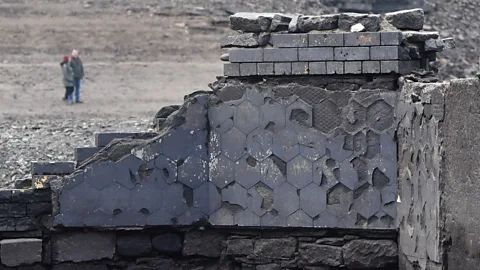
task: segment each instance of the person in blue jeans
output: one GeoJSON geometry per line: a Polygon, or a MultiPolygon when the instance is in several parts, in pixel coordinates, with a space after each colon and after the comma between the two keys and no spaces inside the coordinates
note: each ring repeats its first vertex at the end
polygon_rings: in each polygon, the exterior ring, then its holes
{"type": "Polygon", "coordinates": [[[73,50],[72,55],[70,62],[70,65],[73,71],[74,78],[75,98],[75,102],[78,103],[83,103],[80,98],[80,93],[81,81],[84,77],[84,73],[83,64],[79,56],[78,50],[73,50]]]}

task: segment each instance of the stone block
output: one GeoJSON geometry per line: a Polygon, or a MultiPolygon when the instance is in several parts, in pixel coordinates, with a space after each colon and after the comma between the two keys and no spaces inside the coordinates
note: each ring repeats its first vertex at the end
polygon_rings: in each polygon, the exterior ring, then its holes
{"type": "Polygon", "coordinates": [[[226,76],[230,76],[234,77],[236,76],[240,76],[240,64],[238,63],[228,63],[224,64],[224,75],[226,76]]]}
{"type": "Polygon", "coordinates": [[[418,9],[403,10],[394,12],[386,13],[385,18],[390,24],[399,29],[404,30],[422,30],[423,28],[425,18],[423,9],[417,8],[418,9]]]}
{"type": "Polygon", "coordinates": [[[326,62],[327,74],[344,74],[344,63],[342,62],[326,62]]]}
{"type": "MultiPolygon", "coordinates": [[[[265,62],[291,62],[298,61],[298,49],[296,48],[267,48],[265,49],[264,50],[264,59],[262,60],[265,62]]],[[[262,62],[262,61],[258,61],[258,62],[262,62]]]]}
{"type": "Polygon", "coordinates": [[[254,255],[266,258],[276,259],[289,258],[294,256],[296,250],[297,242],[296,238],[275,238],[271,239],[259,239],[255,241],[254,246],[254,255]]]}
{"type": "Polygon", "coordinates": [[[332,15],[310,16],[300,16],[297,21],[298,31],[306,33],[315,30],[319,31],[326,30],[332,30],[338,28],[338,24],[339,14],[334,14],[332,15]]]}
{"type": "Polygon", "coordinates": [[[320,75],[327,74],[326,65],[326,63],[324,62],[310,62],[309,65],[309,73],[313,75],[320,75]]]}
{"type": "Polygon", "coordinates": [[[380,28],[381,16],[378,14],[368,14],[348,13],[343,13],[339,15],[338,24],[338,28],[345,31],[350,31],[352,26],[359,23],[365,27],[365,31],[372,32],[377,32],[380,28]]]}
{"type": "Polygon", "coordinates": [[[377,33],[365,33],[361,32],[363,33],[345,33],[344,36],[344,42],[345,46],[379,46],[380,44],[381,36],[380,38],[380,33],[376,32],[377,33]]]}
{"type": "Polygon", "coordinates": [[[298,51],[298,55],[299,61],[324,61],[333,60],[334,58],[333,52],[333,48],[329,47],[322,48],[318,47],[320,48],[299,48],[298,51]]]}
{"type": "Polygon", "coordinates": [[[377,74],[381,73],[381,70],[380,61],[364,61],[362,64],[362,73],[371,74],[377,74]]]}
{"type": "Polygon", "coordinates": [[[301,257],[307,264],[312,265],[324,265],[337,267],[343,265],[342,247],[338,247],[307,243],[300,243],[299,248],[299,253],[301,257]]]}
{"type": "Polygon", "coordinates": [[[421,43],[431,39],[437,39],[439,36],[439,32],[427,32],[409,31],[402,31],[402,33],[403,39],[404,39],[409,42],[417,43],[421,43]]]}
{"type": "Polygon", "coordinates": [[[181,252],[182,250],[182,240],[180,236],[176,234],[172,233],[168,233],[160,235],[159,235],[152,238],[152,240],[153,248],[160,253],[165,254],[176,254],[181,252]]]}
{"type": "Polygon", "coordinates": [[[292,65],[292,74],[295,75],[308,75],[309,73],[309,63],[307,62],[293,62],[292,65]]]}
{"type": "Polygon", "coordinates": [[[22,203],[12,203],[8,204],[0,204],[0,218],[11,217],[22,217],[26,216],[26,204],[22,203]]]}
{"type": "Polygon", "coordinates": [[[77,233],[58,234],[52,236],[52,258],[54,262],[66,262],[71,261],[76,263],[80,262],[101,260],[102,259],[112,259],[116,248],[116,238],[114,232],[89,232],[87,233],[79,232],[77,233]]]}
{"type": "Polygon", "coordinates": [[[18,217],[20,218],[15,218],[15,230],[18,231],[32,231],[37,230],[39,229],[39,225],[37,220],[35,218],[31,217],[18,217]]]}
{"type": "Polygon", "coordinates": [[[286,63],[274,63],[274,71],[275,75],[292,75],[292,63],[284,62],[286,63]]]}
{"type": "Polygon", "coordinates": [[[398,249],[395,241],[389,240],[353,240],[343,246],[343,254],[344,262],[347,267],[372,269],[395,265],[397,265],[398,257],[398,249]]]}
{"type": "Polygon", "coordinates": [[[229,54],[229,58],[230,62],[234,63],[239,62],[243,63],[248,62],[263,62],[264,58],[264,51],[261,47],[257,49],[234,49],[230,50],[229,54]]]}
{"type": "Polygon", "coordinates": [[[1,249],[0,254],[2,264],[3,264],[9,267],[14,267],[22,265],[29,265],[43,261],[42,260],[42,239],[23,238],[25,239],[8,239],[0,241],[0,247],[1,249]]]}
{"type": "Polygon", "coordinates": [[[152,138],[158,135],[158,133],[150,132],[152,133],[127,133],[111,132],[107,132],[105,133],[96,133],[95,136],[95,146],[100,147],[104,147],[111,143],[113,140],[117,139],[121,139],[130,137],[135,138],[152,138]]]}
{"type": "Polygon", "coordinates": [[[38,189],[28,189],[24,190],[13,190],[12,193],[12,197],[11,202],[20,203],[32,203],[47,202],[51,202],[51,194],[50,190],[38,189]]]}
{"type": "Polygon", "coordinates": [[[152,251],[152,243],[149,234],[134,234],[136,235],[117,236],[117,251],[119,255],[129,257],[148,256],[152,251]]]}
{"type": "Polygon", "coordinates": [[[366,47],[336,47],[338,48],[334,48],[334,59],[337,61],[352,61],[365,60],[369,60],[370,58],[370,48],[366,47]]]}
{"type": "Polygon", "coordinates": [[[247,13],[241,12],[243,13],[237,13],[231,16],[230,17],[230,27],[232,30],[236,30],[244,32],[266,32],[270,27],[274,14],[272,13],[247,13]]]}
{"type": "Polygon", "coordinates": [[[260,75],[274,75],[274,67],[273,63],[257,63],[257,74],[260,75]]]}
{"type": "Polygon", "coordinates": [[[183,248],[183,255],[188,256],[194,256],[196,255],[208,257],[220,257],[223,248],[222,243],[226,237],[222,234],[213,232],[205,231],[192,231],[186,233],[185,236],[183,248]]]}
{"type": "Polygon", "coordinates": [[[43,215],[47,215],[52,213],[52,203],[34,203],[32,204],[28,204],[27,207],[27,215],[30,216],[35,216],[35,217],[43,215]]]}
{"type": "Polygon", "coordinates": [[[381,32],[381,44],[379,45],[386,46],[396,46],[401,45],[403,37],[402,34],[402,32],[381,32]]]}
{"type": "Polygon", "coordinates": [[[100,147],[84,147],[82,148],[76,148],[75,151],[75,160],[77,163],[78,164],[86,160],[87,159],[92,157],[95,153],[99,152],[102,148],[100,147]]]}
{"type": "Polygon", "coordinates": [[[270,264],[258,265],[255,267],[255,270],[280,270],[282,269],[280,265],[273,263],[270,264]]]}
{"type": "Polygon", "coordinates": [[[272,34],[271,37],[271,42],[274,47],[283,48],[290,48],[307,47],[308,45],[308,35],[306,34],[272,34]]]}
{"type": "Polygon", "coordinates": [[[253,76],[257,75],[257,64],[255,63],[240,63],[240,76],[253,76]]]}
{"type": "Polygon", "coordinates": [[[253,250],[254,243],[252,239],[231,239],[227,241],[227,254],[230,255],[248,255],[252,254],[253,250]]]}
{"type": "Polygon", "coordinates": [[[31,174],[34,175],[66,175],[71,174],[74,170],[74,165],[76,165],[72,162],[32,162],[31,167],[31,174]]]}
{"type": "Polygon", "coordinates": [[[397,46],[374,46],[370,48],[370,59],[373,60],[398,60],[399,58],[399,47],[397,46]]]}
{"type": "Polygon", "coordinates": [[[272,19],[272,21],[269,30],[271,32],[288,31],[289,29],[290,22],[291,22],[294,16],[293,17],[288,15],[282,14],[275,14],[272,19]]]}
{"type": "Polygon", "coordinates": [[[344,46],[344,34],[336,33],[309,33],[308,36],[308,46],[311,47],[331,47],[344,46]]]}
{"type": "Polygon", "coordinates": [[[345,74],[361,74],[362,72],[362,62],[360,61],[348,61],[344,63],[345,67],[345,74]]]}
{"type": "Polygon", "coordinates": [[[4,190],[0,190],[0,203],[10,203],[12,200],[12,190],[2,189],[4,190]]]}
{"type": "Polygon", "coordinates": [[[400,72],[400,61],[381,61],[381,73],[385,73],[384,74],[393,72],[399,74],[400,72]]]}
{"type": "Polygon", "coordinates": [[[221,40],[221,45],[220,43],[221,48],[239,47],[248,48],[253,48],[266,45],[269,41],[269,34],[267,33],[243,33],[245,34],[240,34],[231,36],[227,36],[227,37],[221,40]]]}

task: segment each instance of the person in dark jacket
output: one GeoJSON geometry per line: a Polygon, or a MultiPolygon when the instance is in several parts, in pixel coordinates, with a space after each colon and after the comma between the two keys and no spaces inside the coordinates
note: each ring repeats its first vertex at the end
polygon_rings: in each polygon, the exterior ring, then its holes
{"type": "Polygon", "coordinates": [[[74,91],[74,74],[69,62],[70,62],[70,57],[67,55],[65,55],[62,60],[60,64],[62,69],[63,77],[63,82],[65,89],[65,93],[64,100],[68,101],[69,105],[73,103],[73,99],[72,95],[74,91]]]}
{"type": "Polygon", "coordinates": [[[72,55],[70,62],[70,65],[73,71],[74,77],[75,98],[75,102],[78,103],[83,103],[80,99],[80,94],[81,80],[83,79],[84,75],[83,63],[82,62],[78,55],[78,50],[73,50],[72,55]]]}

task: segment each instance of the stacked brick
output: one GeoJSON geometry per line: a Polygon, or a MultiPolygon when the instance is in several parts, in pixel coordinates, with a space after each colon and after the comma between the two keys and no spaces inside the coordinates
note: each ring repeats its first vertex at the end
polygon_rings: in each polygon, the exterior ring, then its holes
{"type": "Polygon", "coordinates": [[[441,40],[436,32],[419,32],[423,27],[424,16],[421,9],[389,13],[385,15],[349,14],[313,16],[274,14],[239,13],[230,17],[231,28],[243,32],[236,36],[229,36],[222,42],[221,47],[230,49],[229,54],[221,59],[230,61],[224,65],[224,75],[234,77],[245,76],[300,75],[366,74],[407,74],[417,69],[428,69],[429,62],[435,60],[436,52],[455,47],[453,39],[441,40]]]}

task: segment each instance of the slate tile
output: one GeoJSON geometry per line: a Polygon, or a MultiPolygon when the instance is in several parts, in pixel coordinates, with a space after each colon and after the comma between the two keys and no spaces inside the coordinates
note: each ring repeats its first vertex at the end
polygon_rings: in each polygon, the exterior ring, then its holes
{"type": "Polygon", "coordinates": [[[220,208],[211,215],[210,215],[209,219],[209,223],[220,226],[222,225],[226,226],[235,224],[234,223],[234,218],[233,214],[229,209],[225,208],[220,208]]]}
{"type": "Polygon", "coordinates": [[[314,128],[310,128],[301,132],[300,132],[298,136],[300,149],[300,154],[305,157],[311,160],[311,161],[315,161],[326,154],[326,136],[314,128]]]}
{"type": "Polygon", "coordinates": [[[274,208],[280,215],[284,216],[288,216],[293,213],[299,209],[299,197],[296,188],[289,183],[284,183],[274,189],[274,208]]]}
{"type": "Polygon", "coordinates": [[[208,166],[207,162],[203,160],[196,156],[192,155],[187,158],[182,165],[178,166],[178,181],[182,183],[191,188],[195,188],[208,180],[208,166]]]}
{"type": "Polygon", "coordinates": [[[214,184],[210,182],[207,182],[194,189],[193,198],[193,206],[197,208],[207,215],[210,215],[221,207],[221,196],[214,184]]]}
{"type": "Polygon", "coordinates": [[[312,217],[311,217],[301,210],[299,210],[287,217],[287,226],[292,227],[313,227],[313,221],[312,217]]]}
{"type": "Polygon", "coordinates": [[[272,154],[273,136],[271,132],[263,129],[258,129],[250,133],[247,137],[247,150],[248,154],[254,158],[255,160],[262,161],[267,158],[272,154]]]}
{"type": "Polygon", "coordinates": [[[299,154],[298,135],[293,129],[284,129],[274,135],[273,140],[273,153],[287,163],[289,161],[299,154]]]}
{"type": "Polygon", "coordinates": [[[241,211],[239,212],[234,215],[234,224],[240,226],[260,226],[260,217],[250,210],[246,209],[247,210],[241,211]]]}
{"type": "Polygon", "coordinates": [[[244,156],[235,163],[235,181],[242,186],[247,189],[251,187],[261,181],[262,177],[261,170],[261,163],[254,158],[248,155],[244,156]]]}
{"type": "Polygon", "coordinates": [[[222,200],[223,202],[227,202],[233,205],[237,205],[245,209],[248,207],[248,198],[246,189],[239,185],[239,184],[236,183],[227,187],[222,190],[222,200]]]}
{"type": "Polygon", "coordinates": [[[326,194],[325,190],[320,187],[315,183],[311,183],[311,184],[304,188],[300,192],[300,208],[311,217],[315,217],[325,210],[327,201],[326,194]]]}
{"type": "Polygon", "coordinates": [[[245,154],[246,142],[246,135],[237,129],[233,128],[221,136],[221,145],[223,154],[231,160],[235,161],[241,158],[245,154]]]}
{"type": "Polygon", "coordinates": [[[176,129],[163,137],[162,142],[162,146],[163,154],[173,160],[176,161],[187,158],[191,154],[192,148],[192,142],[193,138],[189,131],[181,129],[176,129]]]}
{"type": "Polygon", "coordinates": [[[184,189],[182,184],[179,183],[175,183],[168,186],[163,192],[162,197],[163,197],[162,210],[163,211],[172,215],[172,217],[177,217],[185,211],[187,207],[186,203],[184,199],[184,189]]]}
{"type": "Polygon", "coordinates": [[[285,106],[273,100],[270,100],[263,105],[260,109],[261,116],[260,119],[260,128],[269,130],[276,133],[282,129],[286,126],[286,110],[285,106]]]}
{"type": "Polygon", "coordinates": [[[291,184],[298,189],[302,189],[313,181],[312,162],[306,158],[300,155],[299,155],[287,163],[287,181],[291,184]]]}
{"type": "Polygon", "coordinates": [[[214,158],[210,160],[209,167],[209,180],[219,188],[223,188],[233,182],[235,177],[235,163],[228,158],[223,155],[219,155],[219,156],[214,158]]]}
{"type": "Polygon", "coordinates": [[[176,163],[172,160],[163,155],[159,155],[155,160],[155,167],[162,172],[161,176],[162,176],[165,182],[169,184],[173,183],[177,181],[177,167],[176,163]]]}
{"type": "Polygon", "coordinates": [[[272,155],[272,157],[265,159],[261,164],[261,171],[263,178],[261,182],[273,189],[274,188],[286,181],[286,163],[280,160],[279,158],[272,155]],[[276,159],[272,159],[273,156],[276,159]]]}
{"type": "Polygon", "coordinates": [[[261,226],[266,227],[283,227],[287,225],[286,217],[279,214],[277,214],[273,212],[268,212],[262,216],[261,219],[261,226]]]}

